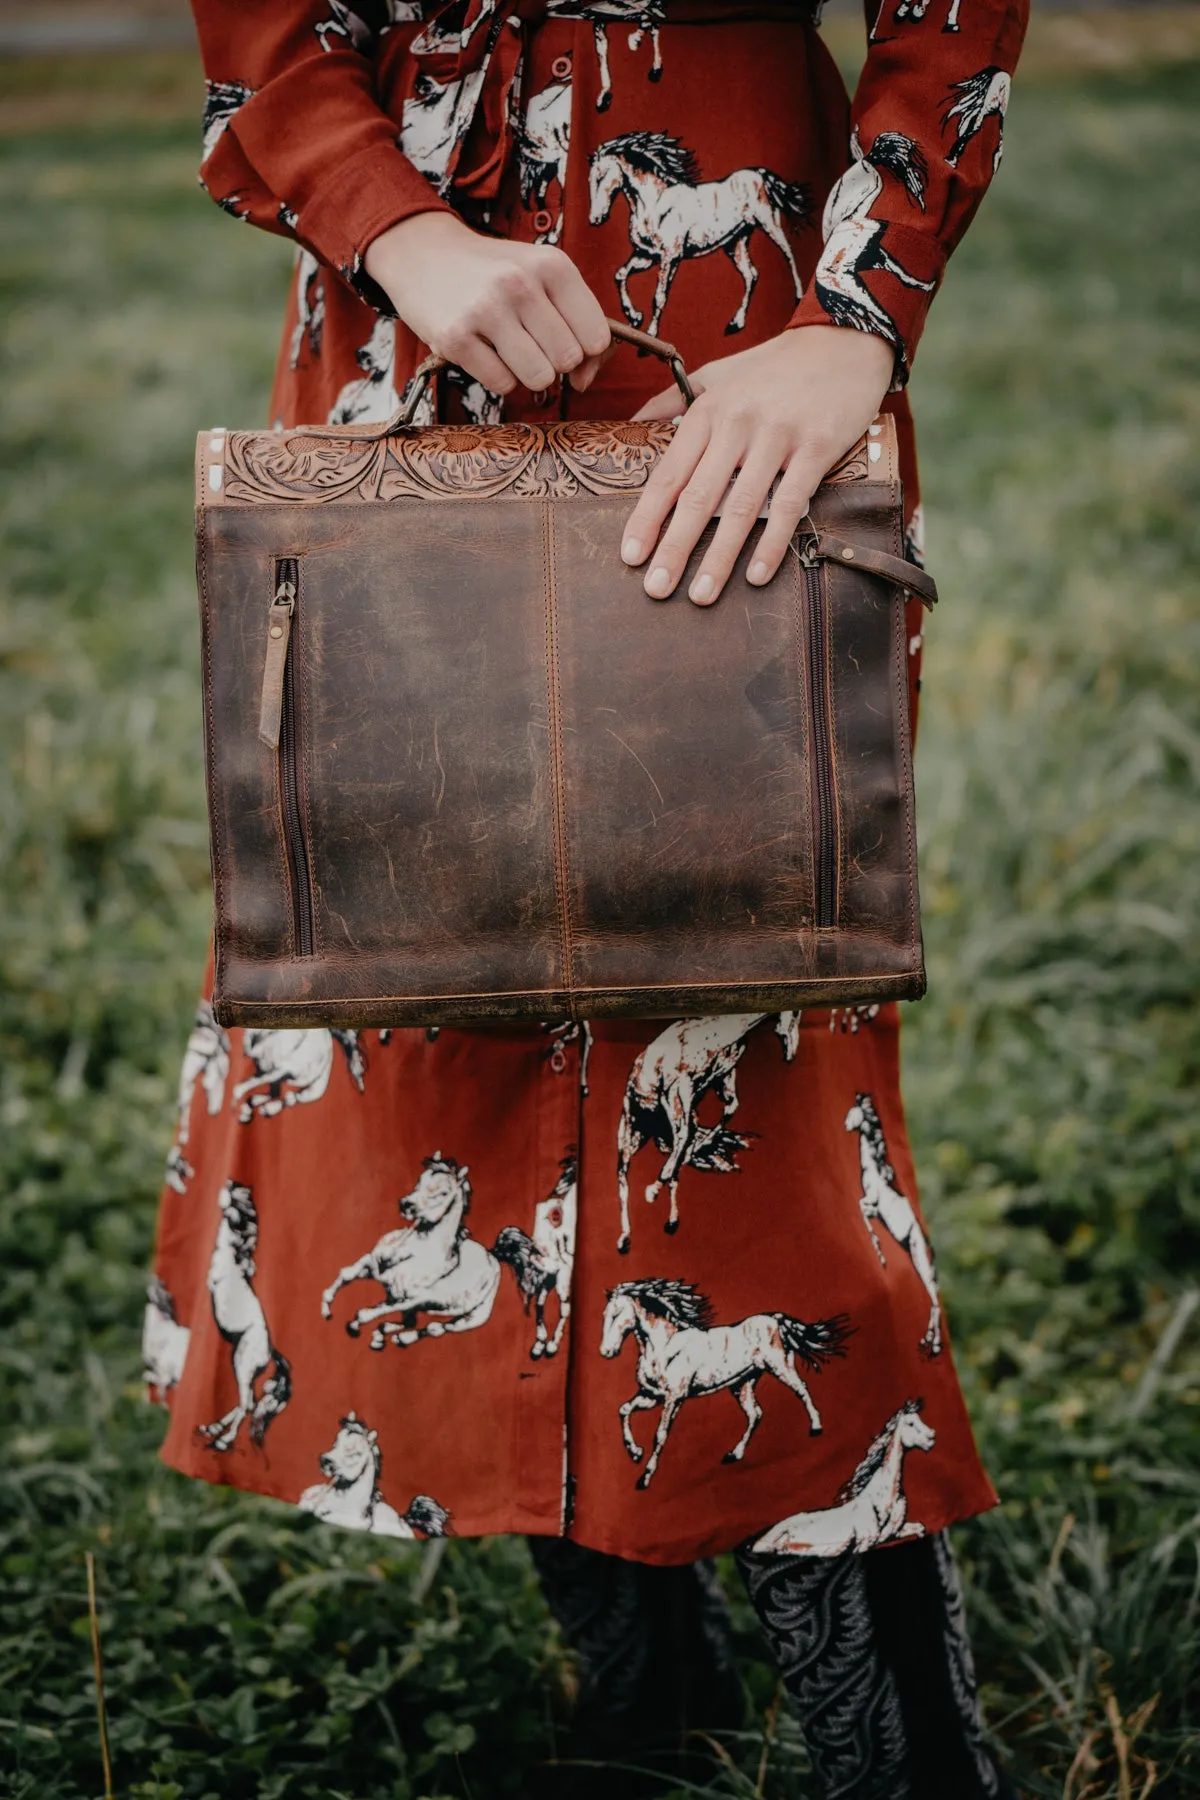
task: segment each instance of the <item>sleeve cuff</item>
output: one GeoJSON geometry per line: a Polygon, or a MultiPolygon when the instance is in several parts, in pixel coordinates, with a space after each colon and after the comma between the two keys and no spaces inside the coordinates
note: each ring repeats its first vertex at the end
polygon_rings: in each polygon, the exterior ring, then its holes
{"type": "Polygon", "coordinates": [[[382,288],[368,276],[362,265],[366,249],[382,232],[406,218],[422,212],[453,210],[397,147],[387,144],[370,145],[339,165],[309,198],[300,215],[299,234],[360,296],[381,313],[391,316],[394,311],[382,288]]]}
{"type": "Polygon", "coordinates": [[[943,276],[946,258],[938,240],[901,223],[874,221],[884,228],[868,247],[869,263],[859,243],[832,233],[808,287],[788,326],[829,325],[872,332],[892,344],[895,354],[895,370],[890,392],[900,391],[906,384],[932,299],[943,276]]]}

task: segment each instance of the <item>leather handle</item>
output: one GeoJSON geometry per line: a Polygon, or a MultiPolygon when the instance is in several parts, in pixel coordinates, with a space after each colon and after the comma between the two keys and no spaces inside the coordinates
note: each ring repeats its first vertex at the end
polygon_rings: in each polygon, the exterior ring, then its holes
{"type": "MultiPolygon", "coordinates": [[[[648,333],[639,330],[620,320],[608,318],[606,322],[614,339],[628,343],[640,350],[654,355],[667,363],[680,391],[685,408],[694,402],[695,394],[679,354],[673,345],[648,333]]],[[[414,373],[407,397],[404,402],[387,421],[380,425],[371,435],[383,437],[411,425],[417,408],[435,374],[450,363],[446,357],[433,353],[420,364],[414,373]]]]}

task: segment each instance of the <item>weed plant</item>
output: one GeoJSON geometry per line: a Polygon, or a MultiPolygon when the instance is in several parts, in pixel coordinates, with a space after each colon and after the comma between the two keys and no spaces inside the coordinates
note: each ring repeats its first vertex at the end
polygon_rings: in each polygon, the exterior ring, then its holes
{"type": "MultiPolygon", "coordinates": [[[[930,557],[945,598],[929,630],[919,778],[931,995],[907,1020],[908,1104],[960,1367],[1003,1509],[958,1531],[988,1716],[1028,1796],[1099,1800],[1200,1795],[1200,1311],[1196,1306],[1200,1236],[1200,625],[1197,614],[1200,64],[1018,87],[1004,171],[950,273],[913,381],[923,436],[930,557]]],[[[516,1541],[388,1548],[320,1525],[277,1504],[189,1483],[155,1463],[161,1420],[140,1398],[138,1332],[157,1187],[209,920],[190,531],[190,444],[197,427],[263,417],[287,273],[286,249],[225,220],[196,193],[194,132],[153,106],[142,124],[63,124],[60,93],[51,124],[0,141],[3,276],[0,725],[9,777],[0,788],[0,1785],[19,1800],[83,1800],[101,1791],[86,1610],[85,1551],[97,1554],[116,1791],[159,1800],[499,1800],[528,1793],[532,1765],[552,1752],[572,1681],[516,1541]]],[[[802,1750],[739,1601],[756,1731],[714,1749],[713,1793],[795,1800],[809,1793],[802,1750]]]]}

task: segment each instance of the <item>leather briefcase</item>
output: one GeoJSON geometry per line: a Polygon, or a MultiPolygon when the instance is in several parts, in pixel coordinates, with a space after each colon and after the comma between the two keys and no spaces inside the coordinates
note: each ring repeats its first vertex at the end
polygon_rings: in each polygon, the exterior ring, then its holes
{"type": "MultiPolygon", "coordinates": [[[[197,544],[215,927],[215,1015],[222,1024],[375,1026],[748,1012],[921,995],[923,987],[907,698],[905,592],[937,598],[930,577],[904,559],[894,424],[883,417],[824,480],[778,574],[765,589],[747,584],[748,546],[717,605],[700,610],[683,599],[652,601],[618,549],[636,491],[672,437],[669,422],[412,426],[409,409],[383,426],[201,433],[197,461],[197,544]]],[[[616,324],[613,332],[670,361],[686,402],[692,393],[672,347],[616,324]]]]}

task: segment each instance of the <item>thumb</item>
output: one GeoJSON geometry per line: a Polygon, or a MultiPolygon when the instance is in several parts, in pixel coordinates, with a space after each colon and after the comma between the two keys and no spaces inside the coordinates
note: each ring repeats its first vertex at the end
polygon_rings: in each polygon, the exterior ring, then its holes
{"type": "MultiPolygon", "coordinates": [[[[642,422],[668,420],[676,418],[683,409],[683,402],[678,387],[673,384],[646,402],[633,416],[635,421],[642,422]]],[[[704,392],[704,385],[693,377],[692,382],[693,390],[697,396],[704,392]]]]}

